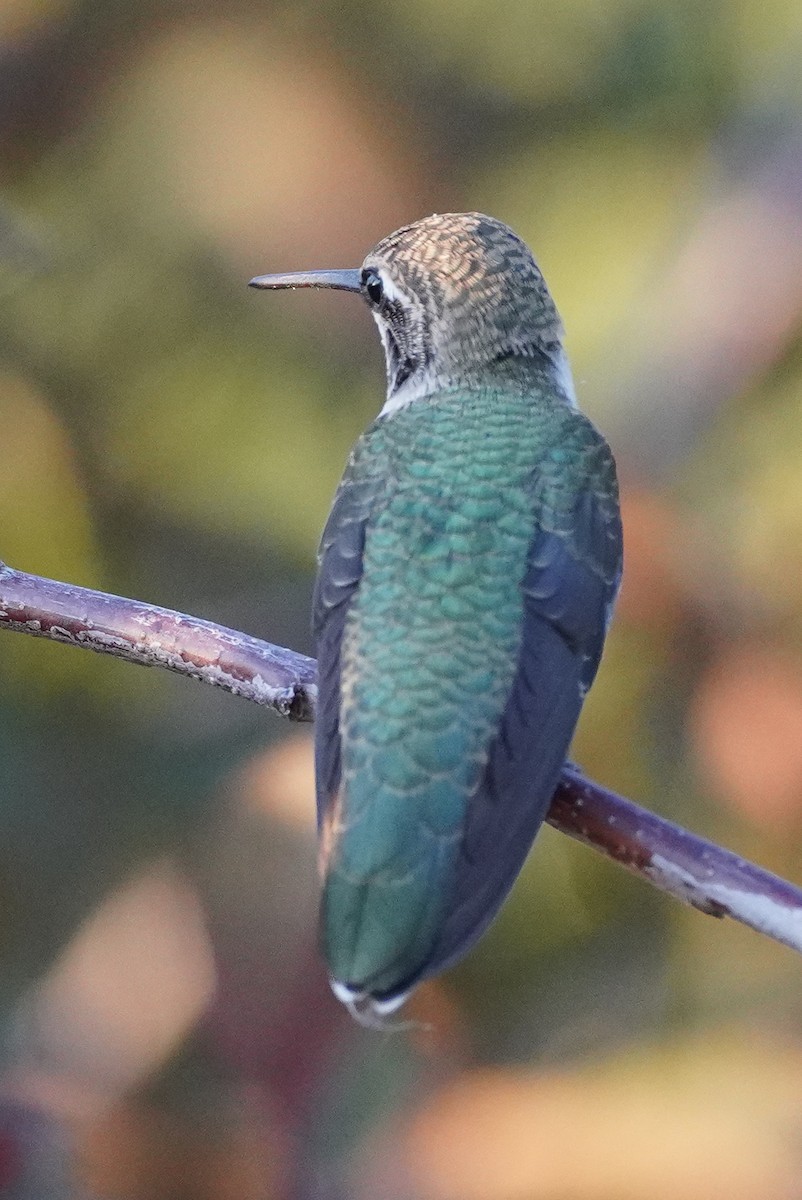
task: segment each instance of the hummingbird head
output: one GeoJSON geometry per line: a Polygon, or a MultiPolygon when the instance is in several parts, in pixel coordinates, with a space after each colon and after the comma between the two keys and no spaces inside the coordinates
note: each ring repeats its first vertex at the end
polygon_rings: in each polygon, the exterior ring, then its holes
{"type": "Polygon", "coordinates": [[[548,373],[568,403],[574,404],[573,386],[562,345],[563,326],[540,270],[526,244],[505,224],[479,213],[436,214],[399,229],[380,241],[367,255],[360,269],[256,277],[250,285],[267,288],[326,287],[359,292],[370,308],[378,326],[385,353],[387,376],[387,412],[446,387],[476,384],[495,371],[525,382],[534,373],[548,373]]]}

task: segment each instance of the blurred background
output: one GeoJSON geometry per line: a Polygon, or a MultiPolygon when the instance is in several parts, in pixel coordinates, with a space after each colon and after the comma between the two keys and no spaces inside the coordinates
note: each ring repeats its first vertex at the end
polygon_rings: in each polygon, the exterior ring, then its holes
{"type": "MultiPolygon", "coordinates": [[[[349,296],[254,294],[246,280],[268,270],[355,266],[382,234],[432,211],[481,209],[511,223],[534,248],[562,312],[582,405],[607,435],[620,462],[627,566],[615,627],[573,751],[588,773],[646,805],[802,883],[802,9],[797,0],[429,0],[272,3],[259,0],[1,0],[0,5],[0,557],[15,567],[179,608],[305,651],[315,545],[350,443],[380,407],[384,368],[370,315],[349,296]]],[[[20,1200],[771,1200],[802,1193],[802,961],[751,932],[686,909],[547,828],[500,919],[465,963],[414,997],[415,1030],[387,1036],[359,1030],[330,996],[315,950],[316,889],[309,734],[240,701],[162,674],[25,638],[1,636],[0,666],[0,1195],[20,1200]]]]}

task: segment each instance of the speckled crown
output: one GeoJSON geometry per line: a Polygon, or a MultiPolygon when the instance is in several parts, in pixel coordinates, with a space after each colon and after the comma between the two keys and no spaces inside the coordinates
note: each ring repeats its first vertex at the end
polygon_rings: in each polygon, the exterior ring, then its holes
{"type": "Polygon", "coordinates": [[[539,267],[526,243],[505,224],[480,212],[435,214],[397,230],[380,241],[366,257],[364,266],[389,266],[425,303],[431,314],[441,317],[448,311],[462,323],[471,311],[484,325],[490,321],[502,330],[512,331],[525,315],[527,327],[543,345],[558,342],[562,334],[562,324],[539,267]]]}

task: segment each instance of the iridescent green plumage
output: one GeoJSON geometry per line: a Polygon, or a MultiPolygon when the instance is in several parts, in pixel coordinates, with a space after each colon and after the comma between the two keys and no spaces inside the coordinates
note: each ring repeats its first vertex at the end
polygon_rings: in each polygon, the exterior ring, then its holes
{"type": "Polygon", "coordinates": [[[352,454],[323,535],[314,609],[319,671],[316,764],[322,878],[321,938],[334,990],[368,1024],[401,1001],[414,984],[446,967],[472,945],[495,915],[518,872],[548,808],[584,698],[597,669],[621,571],[621,532],[614,462],[605,441],[577,409],[557,312],[528,247],[507,227],[480,214],[448,214],[424,219],[389,236],[368,255],[361,270],[260,277],[256,287],[324,286],[361,292],[373,311],[384,344],[388,381],[387,403],[352,454]]]}
{"type": "MultiPolygon", "coordinates": [[[[552,532],[576,561],[597,569],[600,601],[588,615],[588,647],[595,669],[605,617],[603,606],[617,565],[594,560],[594,548],[577,543],[575,515],[579,500],[591,492],[613,517],[617,512],[614,470],[608,449],[584,417],[544,391],[539,394],[531,377],[528,389],[446,391],[377,421],[358,443],[341,486],[330,537],[344,514],[353,519],[348,493],[368,502],[361,581],[348,608],[342,639],[340,723],[342,778],[328,833],[322,932],[332,976],[369,992],[389,993],[441,965],[430,958],[451,902],[469,803],[478,791],[518,666],[524,627],[524,583],[535,529],[552,532]]],[[[573,723],[543,771],[553,788],[573,723]]],[[[543,792],[533,771],[529,812],[542,820],[543,792]]],[[[573,694],[569,720],[579,715],[582,680],[565,679],[573,694]]]]}

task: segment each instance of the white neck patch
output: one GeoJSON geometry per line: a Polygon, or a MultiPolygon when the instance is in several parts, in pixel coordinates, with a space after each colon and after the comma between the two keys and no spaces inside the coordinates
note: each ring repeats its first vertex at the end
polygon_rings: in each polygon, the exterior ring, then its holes
{"type": "Polygon", "coordinates": [[[419,400],[429,397],[436,388],[436,379],[430,371],[414,376],[405,381],[392,395],[388,396],[380,412],[379,416],[386,416],[419,400]]]}
{"type": "Polygon", "coordinates": [[[560,349],[559,353],[554,360],[554,364],[557,381],[564,393],[570,407],[579,408],[572,374],[568,359],[564,350],[560,349]]]}

